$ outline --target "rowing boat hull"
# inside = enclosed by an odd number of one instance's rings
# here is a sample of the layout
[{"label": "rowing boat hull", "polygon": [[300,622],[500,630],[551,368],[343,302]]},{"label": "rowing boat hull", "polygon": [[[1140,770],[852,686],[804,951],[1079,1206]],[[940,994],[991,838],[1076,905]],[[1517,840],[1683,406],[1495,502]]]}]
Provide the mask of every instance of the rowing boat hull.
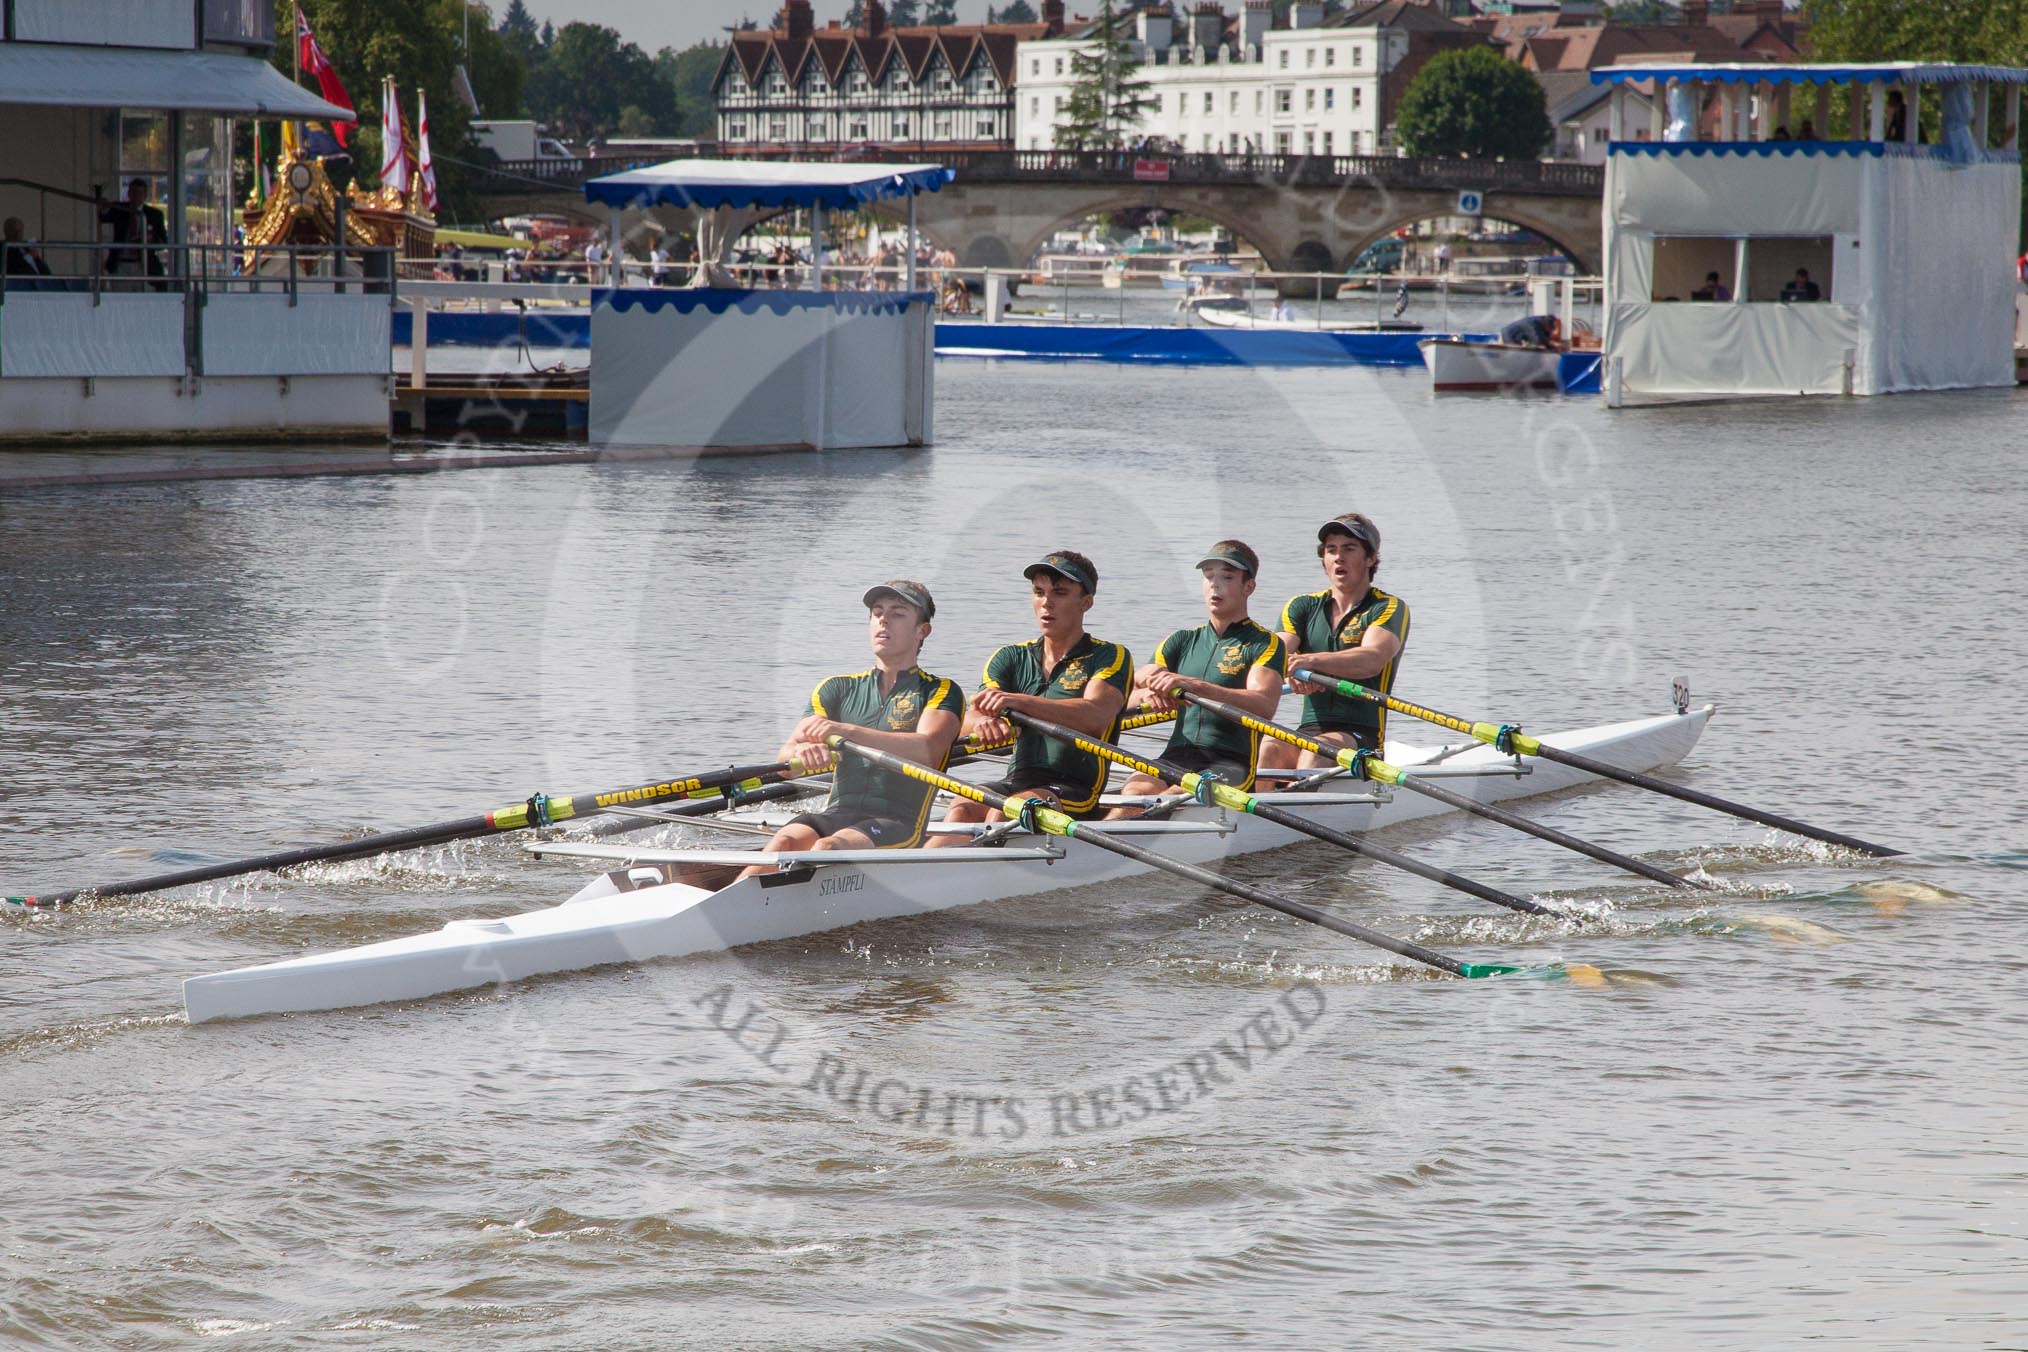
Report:
[{"label": "rowing boat hull", "polygon": [[[738,882],[714,893],[675,883],[626,890],[624,871],[599,875],[562,905],[503,918],[451,922],[436,932],[185,980],[185,1007],[191,1023],[271,1013],[355,1007],[488,986],[542,974],[718,951],[890,918],[924,914],[1011,897],[1098,885],[1149,870],[1137,863],[1070,841],[1062,859],[981,864],[978,851],[953,849],[951,862],[846,865]],[[1629,769],[1648,770],[1677,762],[1693,748],[1712,710],[1708,708],[1543,737],[1545,742]],[[1226,822],[1230,832],[1162,836],[1163,855],[1199,865],[1309,839],[1282,825],[1194,805],[1177,812],[1175,820]],[[1403,791],[1383,801],[1333,804],[1302,814],[1343,831],[1364,832],[1454,810],[1424,796]],[[1531,759],[1528,775],[1446,779],[1446,786],[1488,802],[1535,796],[1575,785],[1592,777],[1558,763]],[[1495,768],[1504,760],[1489,748],[1477,747],[1442,760],[1446,769]],[[1389,743],[1388,760],[1409,769],[1435,753]]]},{"label": "rowing boat hull", "polygon": [[1494,342],[1486,343],[1447,339],[1425,339],[1418,344],[1432,377],[1432,388],[1437,391],[1532,389],[1556,389],[1561,355],[1560,351]]}]

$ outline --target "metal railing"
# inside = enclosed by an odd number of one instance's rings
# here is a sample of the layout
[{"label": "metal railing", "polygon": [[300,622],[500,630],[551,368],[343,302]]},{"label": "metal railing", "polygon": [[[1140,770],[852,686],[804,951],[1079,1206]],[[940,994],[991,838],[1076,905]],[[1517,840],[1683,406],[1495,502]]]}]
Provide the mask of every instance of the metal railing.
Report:
[{"label": "metal railing", "polygon": [[[1343,156],[1207,152],[1175,154],[1121,150],[956,150],[927,143],[879,146],[767,148],[744,152],[700,149],[694,157],[745,160],[838,162],[921,157],[957,170],[967,183],[1048,182],[1131,182],[1263,187],[1366,187],[1380,189],[1497,190],[1566,196],[1599,196],[1603,189],[1603,166],[1553,161],[1494,161],[1463,159],[1415,159],[1381,155]],[[657,157],[604,157],[503,161],[491,166],[470,165],[479,192],[523,193],[532,187],[574,188],[592,178],[658,163]]]},{"label": "metal railing", "polygon": [[384,294],[392,305],[396,288],[393,248],[280,245],[134,243],[55,241],[0,246],[0,305],[8,296],[29,293],[89,294],[95,304],[108,295],[169,293],[203,297],[215,294],[286,294],[293,305],[302,294]]}]

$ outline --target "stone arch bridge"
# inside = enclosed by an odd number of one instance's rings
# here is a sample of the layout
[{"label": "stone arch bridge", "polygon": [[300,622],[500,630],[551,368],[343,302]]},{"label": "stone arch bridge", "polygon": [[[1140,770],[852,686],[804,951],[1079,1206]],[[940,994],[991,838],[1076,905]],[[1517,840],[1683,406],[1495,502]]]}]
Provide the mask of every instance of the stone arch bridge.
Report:
[{"label": "stone arch bridge", "polygon": [[[1601,264],[1601,166],[1532,161],[1508,162],[1394,157],[1194,154],[1151,156],[1123,152],[995,151],[921,153],[914,158],[949,164],[958,177],[941,191],[916,198],[918,226],[930,239],[954,252],[965,267],[1022,267],[1055,232],[1092,214],[1139,206],[1159,208],[1208,218],[1256,248],[1272,272],[1337,272],[1348,266],[1365,247],[1411,221],[1458,213],[1461,192],[1479,193],[1482,215],[1531,229],[1571,257],[1580,272],[1595,273]],[[478,186],[496,213],[544,210],[594,217],[579,191],[584,179],[642,165],[639,160],[508,162],[478,177]],[[879,214],[900,220],[906,206],[884,202]],[[894,149],[894,160],[912,159],[904,148]]]}]

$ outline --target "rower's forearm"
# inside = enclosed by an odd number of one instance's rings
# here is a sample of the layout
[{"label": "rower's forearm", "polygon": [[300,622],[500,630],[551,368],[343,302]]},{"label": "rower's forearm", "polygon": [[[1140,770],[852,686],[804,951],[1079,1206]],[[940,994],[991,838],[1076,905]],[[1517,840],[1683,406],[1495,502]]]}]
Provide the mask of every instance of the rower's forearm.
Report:
[{"label": "rower's forearm", "polygon": [[1298,670],[1306,669],[1318,674],[1345,679],[1365,679],[1380,675],[1397,654],[1374,649],[1358,648],[1331,653],[1301,654],[1291,659],[1289,669],[1292,674]]},{"label": "rower's forearm", "polygon": [[920,764],[938,764],[949,747],[951,739],[948,735],[934,735],[921,732],[882,730],[855,726],[841,730],[845,739],[855,744],[902,757]]}]

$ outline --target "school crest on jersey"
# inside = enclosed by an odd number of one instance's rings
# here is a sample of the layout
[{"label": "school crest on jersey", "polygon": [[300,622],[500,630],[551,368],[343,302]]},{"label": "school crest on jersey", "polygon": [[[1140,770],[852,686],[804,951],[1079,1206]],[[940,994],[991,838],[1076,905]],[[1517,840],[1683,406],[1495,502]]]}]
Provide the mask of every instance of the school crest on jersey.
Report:
[{"label": "school crest on jersey", "polygon": [[914,729],[920,710],[920,699],[915,691],[898,693],[889,704],[886,719],[887,726],[890,730],[909,731]]},{"label": "school crest on jersey", "polygon": [[1338,637],[1340,642],[1349,645],[1357,642],[1361,637],[1366,626],[1366,620],[1364,616],[1354,616],[1346,621],[1339,631]]},{"label": "school crest on jersey", "polygon": [[1240,673],[1244,670],[1246,663],[1243,646],[1237,641],[1225,643],[1218,651],[1216,660],[1219,673],[1224,676],[1232,676]]},{"label": "school crest on jersey", "polygon": [[1076,693],[1081,691],[1091,677],[1084,669],[1081,658],[1072,660],[1064,669],[1057,682],[1066,693]]}]

